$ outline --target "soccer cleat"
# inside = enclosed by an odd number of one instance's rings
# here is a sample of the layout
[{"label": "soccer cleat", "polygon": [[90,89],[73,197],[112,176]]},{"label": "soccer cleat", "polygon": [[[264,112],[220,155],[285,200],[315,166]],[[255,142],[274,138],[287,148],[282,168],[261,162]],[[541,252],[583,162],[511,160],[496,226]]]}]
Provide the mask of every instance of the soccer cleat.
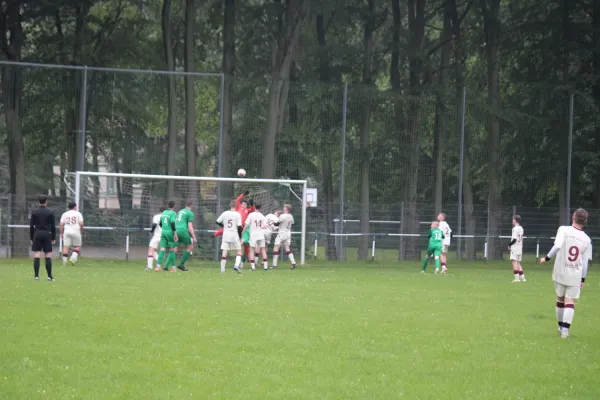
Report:
[{"label": "soccer cleat", "polygon": [[559,326],[558,329],[558,333],[561,334],[562,334],[562,327]]},{"label": "soccer cleat", "polygon": [[295,264],[296,263],[292,264],[290,268],[293,269],[295,269],[297,265]]},{"label": "soccer cleat", "polygon": [[445,267],[442,267],[442,272],[443,274],[447,274],[448,270],[447,267],[443,266]]},{"label": "soccer cleat", "polygon": [[253,265],[251,268],[251,270],[255,270],[256,269]]},{"label": "soccer cleat", "polygon": [[272,265],[271,267],[272,269],[276,269],[277,267],[277,265]]},{"label": "soccer cleat", "polygon": [[48,277],[47,280],[53,282],[56,280],[52,277]]},{"label": "soccer cleat", "polygon": [[435,274],[441,273],[440,272],[440,270],[439,269],[435,269]]},{"label": "soccer cleat", "polygon": [[270,269],[268,267],[264,267],[264,270],[267,271]]},{"label": "soccer cleat", "polygon": [[159,272],[163,269],[159,266],[158,265],[157,267],[153,269],[158,272]]},{"label": "soccer cleat", "polygon": [[148,267],[144,267],[146,268],[144,269],[148,271],[149,270],[153,270],[153,268]]},{"label": "soccer cleat", "polygon": [[419,272],[422,274],[425,274],[427,272],[423,270]]},{"label": "soccer cleat", "polygon": [[234,267],[234,271],[239,274],[241,274],[241,272],[239,268],[238,267]]},{"label": "soccer cleat", "polygon": [[564,327],[561,331],[561,338],[563,339],[567,339],[569,336],[569,330],[565,328]]},{"label": "soccer cleat", "polygon": [[37,281],[39,281],[39,277],[36,276],[35,279]]},{"label": "soccer cleat", "polygon": [[71,259],[68,260],[71,265],[74,266],[75,266],[75,262]]},{"label": "soccer cleat", "polygon": [[522,282],[526,282],[526,279],[525,278],[521,278],[520,281]]},{"label": "soccer cleat", "polygon": [[170,271],[172,273],[173,273],[177,272],[177,268],[176,267],[172,267]]},{"label": "soccer cleat", "polygon": [[187,272],[190,271],[184,266],[177,266],[177,270],[178,269],[182,271]]},{"label": "soccer cleat", "polygon": [[514,283],[519,283],[522,282],[518,279],[515,279],[511,282]]}]

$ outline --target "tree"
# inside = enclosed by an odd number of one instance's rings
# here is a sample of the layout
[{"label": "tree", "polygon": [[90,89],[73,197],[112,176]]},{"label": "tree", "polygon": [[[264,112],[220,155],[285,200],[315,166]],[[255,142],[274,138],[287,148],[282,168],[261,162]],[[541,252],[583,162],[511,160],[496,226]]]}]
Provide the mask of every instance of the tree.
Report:
[{"label": "tree", "polygon": [[[195,0],[186,0],[185,5],[185,17],[184,60],[186,76],[185,77],[185,98],[186,110],[185,133],[186,175],[191,176],[196,176],[196,155],[197,149],[196,134],[196,104],[195,93],[196,77],[190,74],[196,72],[195,53],[195,23],[196,11]],[[197,181],[190,181],[188,184],[187,196],[197,202],[199,198],[198,189],[199,187]]]},{"label": "tree", "polygon": [[262,139],[262,177],[267,178],[274,178],[276,174],[276,158],[275,150],[277,135],[282,129],[284,114],[289,88],[290,73],[301,32],[301,28],[309,12],[309,0],[288,0],[285,5],[281,4],[281,0],[274,0],[278,7],[278,28],[273,48],[273,62],[269,92],[269,101],[266,131]]},{"label": "tree", "polygon": [[[25,151],[21,117],[23,88],[22,71],[18,66],[4,65],[2,69],[2,99],[7,130],[7,143],[9,162],[10,186],[10,193],[15,195],[12,206],[14,215],[18,216],[16,223],[24,224],[27,213],[25,197],[26,193],[26,184]],[[22,25],[23,17],[21,10],[22,2],[14,0],[1,5],[0,13],[0,40],[3,54],[7,60],[17,62],[21,60],[23,46],[25,38]],[[24,246],[27,242],[27,237],[25,231],[18,230],[12,243],[16,246],[12,250],[13,255],[18,251],[18,246]]]},{"label": "tree", "polygon": [[[167,102],[168,106],[167,139],[168,137],[166,164],[167,166],[166,171],[168,175],[176,175],[176,164],[175,160],[177,141],[177,112],[176,75],[170,73],[167,78]],[[163,4],[161,16],[162,28],[162,34],[166,66],[168,71],[175,71],[175,59],[173,47],[171,20],[171,0],[163,0]],[[174,195],[174,181],[170,179],[167,183],[167,196],[170,200]]]},{"label": "tree", "polygon": [[[236,21],[235,17],[236,9],[235,0],[225,0],[223,3],[223,34],[222,57],[222,72],[224,75],[223,112],[223,118],[221,159],[219,161],[221,164],[221,175],[226,177],[231,175],[231,167],[233,109],[234,83],[236,61],[235,32],[235,25]],[[229,185],[221,185],[221,188],[228,188],[221,191],[222,198],[229,199],[233,195],[229,189]]]},{"label": "tree", "polygon": [[500,122],[498,116],[500,108],[500,66],[499,61],[500,39],[500,25],[499,14],[501,0],[480,0],[481,11],[483,16],[483,25],[485,41],[485,49],[487,72],[489,117],[488,134],[488,149],[489,153],[488,162],[488,233],[489,237],[488,244],[488,253],[492,259],[502,259],[502,248],[499,240],[501,212],[500,208],[501,194],[501,179],[497,169],[500,164]]}]

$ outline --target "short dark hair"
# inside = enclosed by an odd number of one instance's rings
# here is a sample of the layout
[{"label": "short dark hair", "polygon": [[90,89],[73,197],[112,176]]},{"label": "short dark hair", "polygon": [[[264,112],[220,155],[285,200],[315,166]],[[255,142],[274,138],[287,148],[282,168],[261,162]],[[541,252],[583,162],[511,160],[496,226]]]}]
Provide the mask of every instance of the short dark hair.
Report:
[{"label": "short dark hair", "polygon": [[39,197],[38,195],[38,200],[40,205],[45,205],[47,202],[47,196],[45,195],[40,195]]},{"label": "short dark hair", "polygon": [[171,209],[175,207],[175,201],[172,200],[168,202],[168,208]]},{"label": "short dark hair", "polygon": [[185,202],[185,206],[188,207],[189,207],[193,206],[193,202],[192,200],[188,200]]},{"label": "short dark hair", "polygon": [[230,207],[232,208],[237,206],[237,201],[235,200],[231,200],[230,203]]},{"label": "short dark hair", "polygon": [[520,224],[521,222],[521,216],[519,215],[514,215],[513,218],[516,222]]},{"label": "short dark hair", "polygon": [[573,217],[576,223],[580,225],[584,225],[586,222],[588,218],[588,214],[586,210],[581,208],[579,208],[573,213]]},{"label": "short dark hair", "polygon": [[72,201],[68,203],[68,209],[72,210],[78,205],[73,201]]},{"label": "short dark hair", "polygon": [[262,206],[261,204],[255,204],[254,207],[256,210],[260,210]]},{"label": "short dark hair", "polygon": [[165,206],[161,206],[159,209],[161,213],[165,211],[167,208]]}]

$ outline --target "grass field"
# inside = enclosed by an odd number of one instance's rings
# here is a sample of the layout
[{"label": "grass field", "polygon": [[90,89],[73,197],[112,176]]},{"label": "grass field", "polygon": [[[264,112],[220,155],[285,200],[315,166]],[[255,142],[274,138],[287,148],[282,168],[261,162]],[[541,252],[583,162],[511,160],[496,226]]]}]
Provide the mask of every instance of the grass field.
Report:
[{"label": "grass field", "polygon": [[293,271],[286,269],[219,275],[218,264],[190,263],[191,272],[174,274],[143,271],[143,263],[95,262],[84,260],[76,267],[55,267],[56,282],[46,282],[44,267],[41,281],[33,281],[30,260],[3,260],[0,264],[0,340],[0,399],[461,399],[600,399],[600,327],[598,274],[591,272],[576,313],[570,339],[560,340],[556,327],[550,267],[525,265],[528,283],[511,284],[512,274],[508,263],[450,265],[449,276],[419,275],[417,264],[313,264]]}]

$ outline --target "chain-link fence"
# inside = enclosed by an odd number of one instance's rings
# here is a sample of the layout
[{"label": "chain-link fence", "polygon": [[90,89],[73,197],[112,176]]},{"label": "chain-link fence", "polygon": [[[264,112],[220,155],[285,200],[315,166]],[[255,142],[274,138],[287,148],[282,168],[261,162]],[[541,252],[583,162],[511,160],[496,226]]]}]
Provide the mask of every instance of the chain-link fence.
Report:
[{"label": "chain-link fence", "polygon": [[[454,233],[453,246],[461,259],[502,257],[513,213],[521,214],[527,237],[525,250],[536,253],[538,240],[544,251],[559,224],[567,223],[571,209],[580,206],[593,210],[600,209],[600,155],[598,109],[594,101],[582,94],[565,88],[529,85],[524,93],[516,90],[503,94],[500,108],[493,108],[479,91],[467,88],[431,88],[415,96],[364,85],[291,81],[278,85],[236,77],[231,95],[232,113],[228,116],[222,74],[190,74],[77,67],[1,64],[18,72],[21,81],[19,111],[11,114],[4,92],[0,139],[9,142],[18,134],[23,135],[25,189],[18,196],[46,193],[59,200],[71,196],[68,175],[75,170],[152,174],[232,176],[238,168],[245,168],[249,177],[307,179],[318,194],[317,207],[309,207],[307,228],[310,253],[330,259],[369,259],[373,257],[392,260],[417,257],[430,222],[440,212],[445,212]],[[3,192],[0,240],[1,254],[26,252],[27,244],[16,246],[16,225],[26,224],[28,209],[15,200],[12,177],[14,155],[10,146],[0,150],[0,186]],[[118,211],[135,212],[134,196],[124,195],[124,188],[133,184],[115,178],[94,182],[97,203]],[[97,236],[107,249],[103,255],[120,254],[132,235]],[[222,208],[236,189],[226,189],[215,195],[213,189],[196,192],[199,202],[216,204]],[[599,212],[590,210],[589,234],[598,237]],[[164,187],[164,195],[177,196],[177,188]],[[150,222],[152,210],[139,217]],[[210,230],[214,227],[201,223],[200,229]],[[118,232],[128,230],[121,223]]]}]

